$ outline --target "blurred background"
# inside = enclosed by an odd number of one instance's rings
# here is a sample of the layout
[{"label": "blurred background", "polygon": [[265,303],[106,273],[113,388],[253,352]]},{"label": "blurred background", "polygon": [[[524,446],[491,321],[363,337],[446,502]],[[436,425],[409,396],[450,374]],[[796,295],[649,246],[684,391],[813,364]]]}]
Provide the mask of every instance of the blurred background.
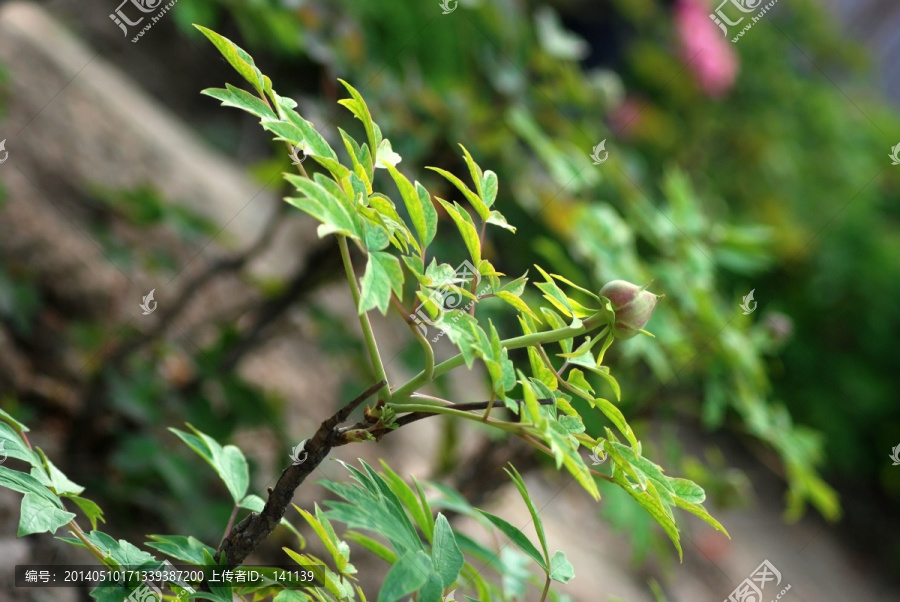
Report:
[{"label": "blurred background", "polygon": [[[694,479],[708,492],[707,508],[732,533],[731,541],[683,513],[684,563],[651,518],[617,488],[601,487],[602,501],[595,505],[525,446],[444,420],[423,421],[380,442],[340,448],[337,458],[386,459],[397,472],[451,484],[473,503],[528,522],[501,467],[512,460],[536,494],[552,547],[567,551],[577,577],[558,590],[576,600],[721,601],[766,558],[792,586],[784,600],[900,600],[900,467],[889,458],[900,439],[896,342],[900,336],[900,168],[891,163],[900,139],[900,6],[886,1],[778,0],[738,38],[749,19],[769,4],[691,0],[452,0],[446,14],[438,0],[179,0],[149,29],[116,23],[110,13],[138,14],[130,3],[96,0],[88,5],[58,1],[4,3],[0,19],[0,156],[0,407],[31,426],[31,438],[107,512],[104,531],[139,543],[147,533],[186,533],[216,547],[232,507],[214,474],[166,429],[187,422],[247,452],[256,493],[275,481],[295,444],[372,381],[335,246],[317,238],[310,219],[282,203],[290,157],[252,118],[199,93],[239,78],[190,24],[209,26],[242,46],[335,148],[342,148],[337,128],[360,130],[340,105],[339,77],[358,88],[402,161],[401,171],[444,198],[453,192],[425,164],[465,174],[458,143],[500,178],[498,205],[519,233],[492,232],[485,253],[500,271],[515,278],[537,263],[595,291],[612,278],[647,283],[666,297],[647,328],[655,334],[614,345],[609,364],[623,388],[622,408],[647,451],[671,475]],[[8,576],[14,564],[92,561],[49,537],[16,538],[19,496],[0,492],[0,600],[81,600],[87,593],[70,589],[15,590]],[[394,377],[417,373],[422,360],[404,325],[377,317],[375,325]],[[441,383],[444,395],[461,402],[488,399],[484,375],[475,371]],[[359,551],[353,559],[366,592],[376,592],[387,565]],[[284,560],[278,547],[298,542],[278,531],[260,552],[260,561]],[[328,494],[310,482],[299,489],[294,502],[308,508]],[[464,258],[464,248],[450,234],[436,244],[449,263]],[[332,461],[319,467],[322,478],[344,479],[343,470]],[[725,34],[709,15],[719,8],[733,22]],[[159,309],[145,315],[139,305],[151,289]],[[519,332],[509,315],[491,316],[508,333]],[[600,434],[606,422],[597,417],[587,430]],[[602,141],[601,165],[589,156]]]}]

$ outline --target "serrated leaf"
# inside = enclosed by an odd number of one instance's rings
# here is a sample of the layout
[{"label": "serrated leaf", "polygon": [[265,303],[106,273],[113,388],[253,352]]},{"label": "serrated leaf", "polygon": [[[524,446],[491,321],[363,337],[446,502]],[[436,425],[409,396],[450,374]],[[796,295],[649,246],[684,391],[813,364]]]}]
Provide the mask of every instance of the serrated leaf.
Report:
[{"label": "serrated leaf", "polygon": [[361,282],[361,291],[358,312],[362,314],[376,307],[383,314],[387,314],[392,288],[398,296],[402,296],[402,288],[404,280],[404,275],[399,260],[389,253],[377,251],[369,254],[366,269]]}]

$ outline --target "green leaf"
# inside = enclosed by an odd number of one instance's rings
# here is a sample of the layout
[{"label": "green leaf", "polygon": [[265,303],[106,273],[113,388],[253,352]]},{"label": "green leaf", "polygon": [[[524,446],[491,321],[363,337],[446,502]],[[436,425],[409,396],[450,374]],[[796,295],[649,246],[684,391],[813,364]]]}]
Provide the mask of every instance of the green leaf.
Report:
[{"label": "green leaf", "polygon": [[628,424],[624,416],[617,406],[605,399],[601,398],[593,398],[592,404],[599,408],[607,417],[624,435],[634,449],[639,449],[639,444],[631,428]]},{"label": "green leaf", "polygon": [[550,563],[550,578],[561,583],[566,583],[575,576],[573,565],[568,560],[562,551],[556,551],[553,556]]},{"label": "green leaf", "polygon": [[49,477],[49,481],[48,486],[58,495],[63,495],[68,494],[79,495],[84,491],[84,487],[78,485],[73,482],[53,464],[40,448],[37,448],[46,472]]},{"label": "green leaf", "polygon": [[353,99],[343,99],[337,102],[350,110],[356,118],[360,119],[363,123],[372,154],[373,164],[377,164],[377,151],[380,141],[376,137],[375,130],[375,126],[368,108],[364,100],[357,90],[344,80],[340,79],[339,80],[351,95]]},{"label": "green leaf", "polygon": [[36,453],[29,449],[15,429],[15,425],[11,426],[4,422],[0,422],[0,457],[10,457],[25,461],[34,467],[41,467],[41,459]]},{"label": "green leaf", "polygon": [[689,512],[695,515],[730,538],[730,536],[722,525],[708,513],[704,507],[699,504],[692,503],[678,497],[674,499],[676,506]]},{"label": "green leaf", "polygon": [[323,157],[334,161],[339,162],[337,155],[324,138],[316,129],[312,123],[302,118],[299,114],[292,110],[285,111],[288,122],[298,129],[302,135],[302,141],[306,143],[307,148],[306,153],[314,158]]},{"label": "green leaf", "polygon": [[690,503],[699,504],[703,502],[706,498],[704,490],[698,485],[692,481],[680,478],[668,477],[666,479],[671,486],[675,496],[684,500]]},{"label": "green leaf", "polygon": [[236,505],[243,499],[249,486],[249,471],[246,459],[241,451],[233,445],[222,446],[212,438],[206,435],[188,423],[187,426],[197,435],[195,436],[173,428],[168,429],[180,438],[209,464],[216,472],[225,484]]},{"label": "green leaf", "polygon": [[572,369],[569,374],[567,381],[570,385],[589,395],[593,393],[593,389],[584,377],[583,373],[577,369]]},{"label": "green leaf", "polygon": [[416,494],[408,484],[396,473],[392,470],[384,460],[381,460],[381,464],[385,471],[384,477],[390,488],[398,497],[403,505],[410,513],[416,523],[426,536],[429,541],[432,540],[434,525],[434,520],[431,515],[430,512],[426,513],[426,509],[422,507]]},{"label": "green leaf", "polygon": [[439,513],[435,522],[432,549],[432,561],[434,569],[440,577],[442,587],[446,588],[455,582],[464,564],[464,558],[449,523],[444,515]]},{"label": "green leaf", "polygon": [[402,287],[404,280],[404,275],[399,260],[388,252],[370,252],[365,272],[361,281],[361,293],[358,310],[360,314],[377,307],[382,314],[387,314],[392,288],[398,297],[402,296]]},{"label": "green leaf", "polygon": [[526,504],[531,515],[533,524],[543,551],[543,555],[544,559],[549,561],[549,554],[543,524],[536,507],[531,499],[524,482],[521,476],[512,464],[510,463],[511,470],[504,469],[512,480]]},{"label": "green leaf", "polygon": [[438,214],[434,206],[429,193],[423,185],[416,181],[414,185],[422,208],[425,221],[425,230],[423,246],[427,246],[431,243],[435,236],[437,231]]},{"label": "green leaf", "polygon": [[301,508],[294,506],[296,509],[313,529],[331,555],[337,569],[339,573],[344,573],[348,566],[349,556],[349,547],[337,537],[327,520],[322,517],[317,504],[315,505],[316,516]]},{"label": "green leaf", "polygon": [[0,408],[0,421],[7,423],[18,433],[24,432],[28,432],[30,429],[25,425],[14,418],[8,413]]},{"label": "green leaf", "polygon": [[194,26],[204,34],[215,46],[232,67],[257,90],[258,94],[262,95],[264,90],[264,84],[262,74],[256,66],[254,61],[251,56],[235,44],[230,40],[205,27],[195,24]]},{"label": "green leaf", "polygon": [[[105,554],[107,558],[119,566],[140,567],[149,566],[155,567],[160,564],[152,555],[138,548],[129,542],[121,539],[117,541],[106,533],[94,530],[84,535],[92,544]],[[81,541],[76,539],[71,542],[81,547],[85,547]]]},{"label": "green leaf", "polygon": [[393,151],[391,143],[388,139],[382,139],[376,153],[378,160],[381,164],[374,167],[379,168],[386,168],[386,166],[395,166],[403,160],[400,155]]},{"label": "green leaf", "polygon": [[47,532],[54,533],[57,529],[66,524],[76,517],[75,514],[62,510],[45,497],[34,493],[29,492],[24,495],[21,505],[21,514],[18,529],[18,537],[23,537],[31,534]]},{"label": "green leaf", "polygon": [[390,564],[394,564],[397,560],[397,555],[386,546],[377,541],[362,534],[353,531],[349,531],[344,534],[345,539],[357,542],[365,548]]},{"label": "green leaf", "polygon": [[9,469],[0,465],[0,485],[15,491],[26,494],[33,493],[44,498],[57,506],[61,510],[65,510],[58,497],[51,492],[41,481],[30,475]]},{"label": "green leaf", "polygon": [[444,208],[453,220],[460,232],[466,246],[475,265],[481,264],[481,245],[479,235],[470,218],[463,208],[457,203],[453,205],[440,198],[436,197],[438,201]]},{"label": "green leaf", "polygon": [[653,496],[649,493],[636,488],[624,478],[623,473],[620,471],[614,474],[615,481],[633,498],[638,502],[663,529],[675,546],[679,554],[679,560],[683,560],[683,552],[680,543],[678,529],[666,508],[663,507],[659,499]]},{"label": "green leaf", "polygon": [[508,291],[502,290],[496,293],[497,297],[515,308],[521,312],[526,313],[536,320],[540,322],[540,319],[523,300]]},{"label": "green leaf", "polygon": [[429,574],[433,571],[429,557],[421,549],[401,556],[397,562],[393,565],[386,575],[377,599],[378,602],[395,602],[421,588],[427,582]]},{"label": "green leaf", "polygon": [[427,167],[425,168],[439,173],[456,186],[464,195],[479,215],[483,221],[487,222],[490,217],[490,209],[481,200],[478,195],[469,189],[464,183],[451,173],[439,168],[433,167]]},{"label": "green leaf", "polygon": [[205,89],[200,93],[221,101],[222,106],[239,108],[249,113],[261,118],[277,119],[277,115],[272,110],[264,101],[257,97],[242,89],[226,84],[226,89],[214,88]]},{"label": "green leaf", "polygon": [[509,224],[505,217],[498,211],[494,210],[490,212],[491,213],[486,223],[498,226],[507,230],[514,233],[516,232],[516,227]]},{"label": "green leaf", "polygon": [[392,165],[387,164],[385,165],[395,182],[409,214],[420,241],[423,247],[428,246],[428,227],[425,216],[425,210],[421,199],[416,189],[411,182]]},{"label": "green leaf", "polygon": [[490,170],[486,170],[481,179],[481,188],[480,192],[483,201],[487,207],[491,207],[496,198],[498,190],[498,179],[496,174]]},{"label": "green leaf", "polygon": [[384,535],[398,554],[402,555],[415,550],[425,550],[422,542],[396,494],[390,488],[384,479],[367,464],[361,461],[365,473],[347,464],[341,463],[350,471],[356,483],[337,482],[325,480],[322,485],[348,502],[330,501],[324,502],[330,510],[324,514],[329,518],[343,522],[353,528],[365,529]]},{"label": "green leaf", "polygon": [[343,194],[337,196],[322,185],[305,178],[286,173],[285,178],[303,194],[305,198],[285,198],[287,202],[310,214],[322,223],[317,230],[319,237],[323,237],[331,233],[340,233],[358,240],[362,240],[363,234],[355,208],[349,205]]},{"label": "green leaf", "polygon": [[88,499],[75,495],[68,494],[63,496],[73,501],[82,511],[91,523],[92,529],[96,529],[98,520],[105,523],[102,509],[94,502]]},{"label": "green leaf", "polygon": [[214,555],[217,550],[203,543],[192,536],[170,535],[149,535],[151,542],[145,542],[146,546],[157,550],[171,557],[189,564],[198,565],[202,565],[205,559],[204,551],[210,554],[210,556]]},{"label": "green leaf", "polygon": [[524,533],[503,519],[497,516],[481,510],[476,510],[482,515],[486,517],[491,523],[508,537],[521,550],[541,566],[545,573],[550,569],[547,565],[539,550],[534,546]]}]

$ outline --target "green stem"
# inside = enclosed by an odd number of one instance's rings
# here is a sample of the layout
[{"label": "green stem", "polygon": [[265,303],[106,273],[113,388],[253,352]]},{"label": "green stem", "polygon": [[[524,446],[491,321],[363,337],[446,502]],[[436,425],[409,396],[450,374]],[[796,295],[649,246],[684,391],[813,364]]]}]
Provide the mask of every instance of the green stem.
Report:
[{"label": "green stem", "polygon": [[[386,383],[379,391],[379,398],[387,402],[391,401],[391,393],[389,384],[367,312],[363,312],[359,317],[360,324],[363,331],[365,341],[376,378]],[[355,308],[359,308],[360,293],[345,236],[337,235],[341,256]]]},{"label": "green stem", "polygon": [[[582,326],[577,328],[569,327],[519,336],[501,341],[501,346],[510,350],[533,346],[546,343],[551,343],[578,336],[598,327],[604,323],[599,320],[601,313],[599,312],[583,320]],[[459,354],[434,367],[433,375],[430,379],[424,371],[421,372],[393,392],[394,398],[404,401],[409,398],[410,394],[426,383],[465,363],[463,355]]]},{"label": "green stem", "polygon": [[391,301],[394,307],[409,326],[413,334],[419,342],[425,354],[425,367],[424,372],[428,381],[432,379],[435,363],[434,351],[426,338],[421,332],[418,325],[413,322],[403,306],[393,293],[391,293]]},{"label": "green stem", "polygon": [[518,423],[513,423],[492,419],[483,421],[481,415],[454,409],[436,404],[396,404],[392,403],[391,408],[397,412],[426,412],[434,414],[446,414],[474,421],[481,422],[485,422],[490,425],[513,433],[519,433],[523,431],[523,427],[529,426],[528,424]]}]

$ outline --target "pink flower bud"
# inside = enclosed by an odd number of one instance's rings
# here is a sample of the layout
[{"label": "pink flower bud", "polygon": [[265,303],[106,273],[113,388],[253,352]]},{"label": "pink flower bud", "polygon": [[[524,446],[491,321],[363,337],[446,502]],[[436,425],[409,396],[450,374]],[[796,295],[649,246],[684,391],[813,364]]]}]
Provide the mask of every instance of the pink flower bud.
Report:
[{"label": "pink flower bud", "polygon": [[622,339],[627,339],[632,337],[648,323],[660,297],[634,284],[621,280],[615,280],[604,285],[600,291],[600,295],[609,299],[615,312],[615,324],[613,332],[616,337]]}]

